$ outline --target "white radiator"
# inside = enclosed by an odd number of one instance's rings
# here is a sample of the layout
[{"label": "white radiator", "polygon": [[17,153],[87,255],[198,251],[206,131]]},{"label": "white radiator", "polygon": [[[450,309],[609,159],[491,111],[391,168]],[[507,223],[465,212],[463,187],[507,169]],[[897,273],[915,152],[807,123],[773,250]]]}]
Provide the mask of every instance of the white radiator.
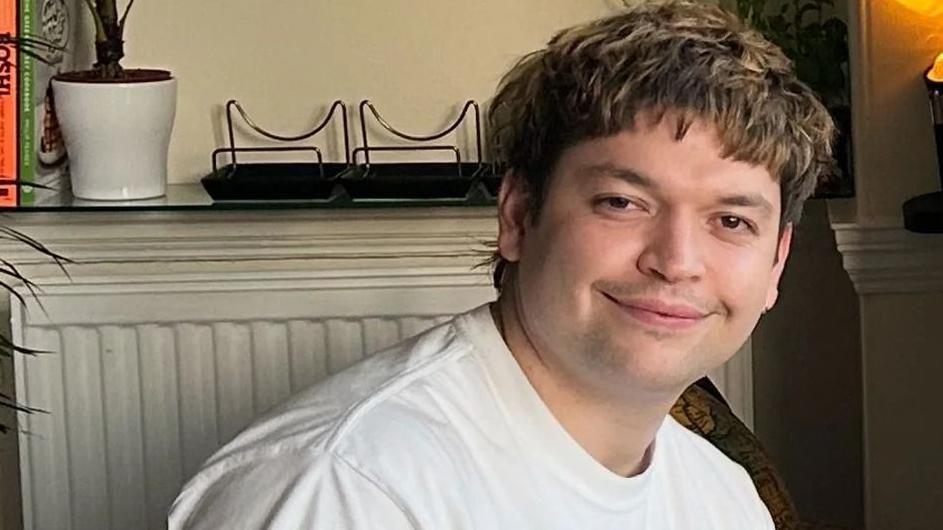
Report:
[{"label": "white radiator", "polygon": [[[42,299],[49,318],[31,312],[17,319],[25,344],[57,353],[21,358],[16,368],[20,400],[50,413],[25,416],[20,448],[25,527],[39,529],[164,528],[166,511],[181,486],[208,456],[257,416],[295,391],[346,367],[370,353],[388,346],[491,298],[492,292],[483,276],[476,286],[458,274],[440,274],[438,279],[424,271],[423,278],[409,277],[409,287],[392,285],[405,278],[390,277],[388,287],[280,290],[257,278],[251,290],[186,290],[201,284],[136,285],[131,293],[108,285],[104,292],[87,292],[79,296],[47,293]],[[429,282],[452,276],[455,286],[429,286]]]},{"label": "white radiator", "polygon": [[[486,272],[469,268],[478,259],[466,254],[461,265],[435,266],[455,256],[468,237],[427,237],[416,226],[432,231],[448,229],[448,223],[409,220],[411,228],[396,229],[410,238],[416,255],[404,260],[404,244],[391,235],[371,233],[361,248],[336,250],[337,239],[327,233],[318,246],[293,235],[273,241],[270,220],[266,218],[255,243],[242,237],[217,248],[193,239],[218,240],[206,227],[189,221],[179,241],[135,258],[140,241],[125,241],[118,232],[107,241],[84,240],[76,253],[85,258],[84,273],[69,281],[50,273],[44,277],[43,310],[31,301],[26,308],[12,301],[13,338],[28,346],[56,352],[33,357],[19,356],[15,368],[18,399],[49,414],[20,415],[24,431],[19,438],[23,519],[26,530],[164,528],[167,509],[184,482],[196,471],[203,460],[260,414],[292,393],[383,348],[494,297]],[[750,355],[741,355],[712,376],[747,422],[751,419]],[[271,270],[276,248],[283,264],[296,263],[298,254],[307,253],[301,265]],[[236,251],[242,253],[236,272],[226,271],[225,257]],[[193,249],[200,249],[208,266],[192,272]],[[72,226],[69,232],[79,241],[82,227]],[[432,247],[447,240],[438,258]],[[470,225],[458,218],[450,230]],[[88,257],[110,255],[113,263]],[[167,229],[150,225],[165,238]],[[350,230],[334,221],[335,231]]]}]

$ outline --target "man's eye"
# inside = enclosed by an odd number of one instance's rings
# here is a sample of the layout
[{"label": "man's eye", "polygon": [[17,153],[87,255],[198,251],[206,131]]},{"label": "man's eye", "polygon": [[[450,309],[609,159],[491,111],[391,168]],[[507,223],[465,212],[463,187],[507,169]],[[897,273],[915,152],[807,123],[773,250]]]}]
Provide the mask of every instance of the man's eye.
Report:
[{"label": "man's eye", "polygon": [[622,197],[607,197],[602,200],[602,202],[606,207],[617,210],[624,210],[629,208],[633,206],[633,203],[629,199]]},{"label": "man's eye", "polygon": [[730,215],[720,216],[719,220],[723,228],[733,231],[752,230],[752,228],[747,221],[739,217]]}]

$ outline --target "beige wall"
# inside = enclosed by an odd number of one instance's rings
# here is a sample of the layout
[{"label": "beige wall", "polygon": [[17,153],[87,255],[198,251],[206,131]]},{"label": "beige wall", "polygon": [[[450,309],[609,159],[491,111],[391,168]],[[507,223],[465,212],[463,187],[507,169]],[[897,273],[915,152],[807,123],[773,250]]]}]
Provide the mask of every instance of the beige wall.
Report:
[{"label": "beige wall", "polygon": [[[231,97],[240,100],[261,125],[292,133],[300,133],[322,116],[327,104],[338,98],[354,105],[364,98],[371,98],[393,123],[408,131],[423,133],[439,129],[456,113],[456,105],[471,97],[483,102],[489,98],[501,74],[521,55],[542,46],[556,30],[606,13],[618,0],[475,0],[366,0],[320,1],[303,0],[257,1],[208,0],[164,0],[136,2],[127,29],[127,67],[162,67],[172,70],[179,80],[179,99],[169,169],[171,182],[194,181],[209,171],[210,152],[223,143],[221,106]],[[341,156],[335,145],[329,154],[335,159]]]},{"label": "beige wall", "polygon": [[[943,326],[939,325],[943,309],[943,291],[910,294],[872,294],[861,297],[861,309],[865,451],[865,514],[869,529],[939,529],[939,510],[943,495],[940,479],[943,474],[943,425],[938,420],[939,383],[943,368]],[[922,72],[943,47],[943,9],[939,2],[926,0],[860,0],[852,3],[853,25],[852,33],[855,116],[856,182],[858,190],[856,213],[843,216],[864,226],[901,226],[900,204],[910,196],[939,189]],[[924,9],[922,13],[904,6],[908,4]]]}]

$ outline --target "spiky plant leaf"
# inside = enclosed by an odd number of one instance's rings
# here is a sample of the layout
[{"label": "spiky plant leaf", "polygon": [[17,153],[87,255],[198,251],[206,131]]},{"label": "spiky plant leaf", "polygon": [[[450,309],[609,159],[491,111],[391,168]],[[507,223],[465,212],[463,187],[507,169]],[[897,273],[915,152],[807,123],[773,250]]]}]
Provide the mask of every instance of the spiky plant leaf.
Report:
[{"label": "spiky plant leaf", "polygon": [[[22,285],[28,290],[30,297],[42,306],[37,295],[41,292],[40,288],[23,274],[13,263],[0,257],[0,288],[16,298],[20,303],[25,305],[26,301],[23,295],[16,290],[16,285]],[[23,245],[50,259],[69,277],[65,266],[73,261],[53,251],[40,242],[25,234],[7,226],[0,225],[0,239],[10,240]],[[0,357],[10,358],[17,353],[29,355],[35,355],[49,352],[17,345],[11,339],[0,334]],[[12,396],[0,393],[0,407],[26,414],[46,411],[17,402]],[[12,426],[0,423],[0,434],[4,434],[13,430]],[[14,181],[18,186],[20,181]],[[8,181],[12,179],[2,179]]]}]

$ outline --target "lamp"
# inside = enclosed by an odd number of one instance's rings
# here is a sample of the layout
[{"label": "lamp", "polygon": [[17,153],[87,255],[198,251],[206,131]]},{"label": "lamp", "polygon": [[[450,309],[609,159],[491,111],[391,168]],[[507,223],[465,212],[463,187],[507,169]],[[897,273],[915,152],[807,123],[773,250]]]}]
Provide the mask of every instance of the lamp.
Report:
[{"label": "lamp", "polygon": [[[911,198],[903,204],[904,224],[906,229],[914,232],[927,233],[943,233],[943,191],[926,194]],[[929,95],[931,114],[934,130],[937,158],[941,183],[943,189],[943,52],[936,59],[931,67],[925,72],[925,80]]]}]

